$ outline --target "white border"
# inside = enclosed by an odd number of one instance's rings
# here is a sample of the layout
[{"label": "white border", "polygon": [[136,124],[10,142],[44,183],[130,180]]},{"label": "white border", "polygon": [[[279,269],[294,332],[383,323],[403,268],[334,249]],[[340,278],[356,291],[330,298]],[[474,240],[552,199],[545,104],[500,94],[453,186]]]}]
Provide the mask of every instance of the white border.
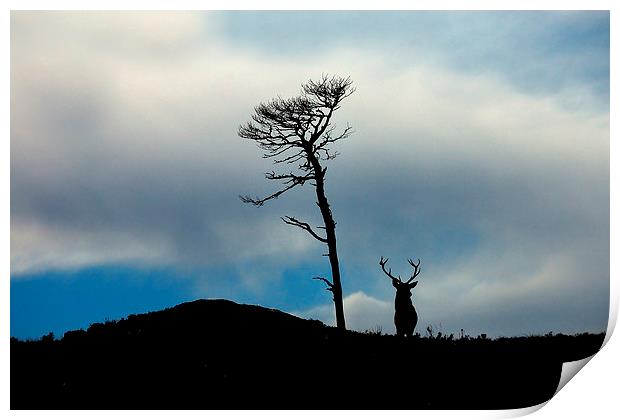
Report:
[{"label": "white border", "polygon": [[[3,3],[8,6],[1,11],[2,55],[6,60],[0,71],[5,88],[9,86],[10,76],[8,63],[10,55],[10,10],[100,10],[104,9],[125,10],[153,9],[158,10],[230,10],[259,9],[332,10],[336,9],[375,10],[387,9],[403,10],[611,10],[611,102],[611,139],[616,138],[617,87],[613,76],[618,73],[618,7],[613,0],[583,0],[459,1],[368,0],[346,1],[327,0],[269,1],[260,2],[247,0],[207,1],[188,0],[143,2],[126,0],[96,1],[20,1],[10,0]],[[611,258],[611,294],[610,318],[606,347],[577,375],[578,379],[571,381],[548,403],[531,409],[495,411],[392,411],[380,413],[395,418],[467,418],[500,418],[520,416],[535,411],[533,417],[542,419],[612,418],[619,412],[616,391],[620,372],[618,361],[618,339],[609,339],[617,318],[618,304],[617,263]],[[0,331],[2,339],[0,345],[2,401],[3,411],[9,410],[9,325],[10,205],[0,206],[2,230],[5,234],[2,238],[2,279],[0,297],[2,304]],[[6,204],[10,201],[10,136],[9,125],[10,95],[3,94],[1,126],[5,139],[0,159],[2,166],[0,187]],[[168,417],[168,412],[85,412],[77,411],[27,412],[10,411],[10,416],[18,418],[33,416],[51,418],[107,418],[111,415],[131,416]],[[318,417],[368,416],[376,417],[377,412],[297,412],[275,411],[271,412],[253,412],[251,417],[275,419],[305,418],[314,420]],[[611,140],[611,214],[618,214],[618,171],[614,167],[618,148]],[[618,255],[617,224],[611,218],[611,255]],[[248,414],[247,412],[217,411],[208,414],[220,418],[226,419]],[[174,414],[192,418],[204,418],[205,413],[200,411],[182,411]]]}]

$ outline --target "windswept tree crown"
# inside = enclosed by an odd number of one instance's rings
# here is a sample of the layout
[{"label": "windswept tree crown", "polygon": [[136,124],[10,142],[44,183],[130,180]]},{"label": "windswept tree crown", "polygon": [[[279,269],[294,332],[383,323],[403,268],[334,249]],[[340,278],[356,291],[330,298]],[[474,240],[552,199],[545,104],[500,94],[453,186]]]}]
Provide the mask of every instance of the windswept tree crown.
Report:
[{"label": "windswept tree crown", "polygon": [[279,174],[272,172],[266,174],[267,179],[284,181],[284,188],[269,196],[262,199],[242,196],[242,201],[259,206],[289,190],[308,181],[324,175],[325,169],[319,165],[320,161],[334,159],[339,153],[330,151],[330,146],[337,141],[348,137],[352,132],[352,128],[349,124],[341,131],[336,133],[336,126],[332,124],[333,113],[339,109],[341,102],[355,91],[350,78],[323,75],[318,81],[310,80],[302,85],[301,95],[287,99],[278,97],[256,106],[250,121],[239,127],[238,133],[240,137],[253,140],[264,151],[263,158],[274,158],[274,163],[297,164],[299,172],[295,173]]}]

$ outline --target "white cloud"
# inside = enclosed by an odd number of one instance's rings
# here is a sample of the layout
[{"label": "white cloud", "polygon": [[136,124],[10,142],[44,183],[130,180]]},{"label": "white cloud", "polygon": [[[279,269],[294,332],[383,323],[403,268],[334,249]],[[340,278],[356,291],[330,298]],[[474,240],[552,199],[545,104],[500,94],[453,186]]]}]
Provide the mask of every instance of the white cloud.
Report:
[{"label": "white cloud", "polygon": [[[395,330],[393,323],[393,303],[381,300],[368,296],[363,291],[358,291],[345,297],[343,303],[346,316],[347,328],[351,330],[362,331],[380,331],[383,333],[393,334]],[[332,305],[323,305],[296,313],[294,315],[309,319],[316,319],[321,321],[328,325],[335,325],[334,310]]]},{"label": "white cloud", "polygon": [[21,225],[18,221],[12,220],[11,249],[11,270],[13,275],[53,269],[80,268],[93,265],[117,263],[134,263],[139,262],[154,265],[164,265],[169,262],[171,252],[162,241],[156,239],[146,242],[144,238],[136,238],[126,232],[91,232],[88,236],[78,230],[74,232],[66,228],[55,231],[54,226],[48,226],[31,222]]},{"label": "white cloud", "polygon": [[[497,261],[493,265],[481,255],[467,265],[449,266],[438,273],[432,271],[419,278],[419,284],[414,290],[412,300],[420,318],[415,331],[425,336],[427,326],[432,326],[434,331],[458,336],[462,327],[466,334],[475,336],[483,332],[491,336],[543,334],[551,330],[568,332],[603,331],[606,324],[606,306],[605,297],[601,300],[595,291],[604,287],[604,267],[599,272],[589,273],[580,266],[580,262],[563,255],[550,256],[541,263],[536,262],[530,266],[526,261],[514,271],[506,273],[504,264],[515,267],[514,256],[506,256],[504,261]],[[394,292],[388,280],[382,278],[384,299],[378,299],[360,291],[349,294],[344,300],[347,328],[358,331],[376,330],[393,335],[395,331],[393,321],[394,309],[393,300]],[[295,315],[309,319],[318,319],[328,325],[335,325],[333,304],[327,304],[296,312]],[[600,311],[590,312],[593,304],[603,305]]]}]

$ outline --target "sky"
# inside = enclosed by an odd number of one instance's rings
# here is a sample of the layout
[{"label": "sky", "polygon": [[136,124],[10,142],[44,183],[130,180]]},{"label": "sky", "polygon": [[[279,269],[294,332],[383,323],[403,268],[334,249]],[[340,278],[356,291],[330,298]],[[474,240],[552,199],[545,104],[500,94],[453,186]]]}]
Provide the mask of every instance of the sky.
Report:
[{"label": "sky", "polygon": [[413,300],[420,317],[417,330],[423,334],[428,325],[446,333],[513,335],[606,330],[609,311],[609,146],[609,12],[301,12],[47,12],[15,11],[11,13],[11,235],[10,335],[33,339],[51,331],[60,337],[65,331],[201,298],[221,298],[269,307],[334,324],[332,296],[312,277],[330,275],[322,246],[302,231],[281,223],[280,216],[291,215],[318,225],[321,219],[309,184],[259,208],[241,203],[239,194],[267,195],[278,187],[262,176],[274,167],[254,144],[237,136],[238,126],[249,119],[255,105],[276,96],[297,96],[301,83],[326,73],[350,76],[357,90],[334,116],[337,127],[353,126],[355,133],[336,147],[341,156],[328,163],[326,190],[335,217],[348,328],[393,333],[393,288],[377,263],[384,255],[395,273],[409,277],[408,257],[423,261]]}]

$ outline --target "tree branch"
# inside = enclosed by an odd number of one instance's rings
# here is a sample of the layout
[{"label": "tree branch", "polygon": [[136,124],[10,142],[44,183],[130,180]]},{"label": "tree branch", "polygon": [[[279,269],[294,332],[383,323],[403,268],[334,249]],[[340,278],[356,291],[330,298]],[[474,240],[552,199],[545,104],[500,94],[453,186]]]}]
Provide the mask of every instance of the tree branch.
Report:
[{"label": "tree branch", "polygon": [[307,159],[306,155],[304,150],[301,150],[294,154],[281,159],[275,159],[274,162],[275,164],[284,163],[291,164],[303,159]]},{"label": "tree branch", "polygon": [[294,182],[286,187],[262,199],[257,197],[253,198],[247,195],[244,196],[240,195],[239,197],[242,202],[252,204],[258,207],[262,206],[266,202],[270,200],[275,199],[287,191],[299,185],[304,184],[300,182]]},{"label": "tree branch", "polygon": [[313,279],[320,280],[326,283],[328,287],[327,286],[326,290],[333,292],[333,284],[325,278],[323,277],[315,276],[317,277],[313,277]]},{"label": "tree branch", "polygon": [[309,173],[302,175],[296,175],[292,173],[286,174],[276,174],[274,170],[265,174],[265,178],[271,180],[287,180],[284,182],[285,184],[296,183],[302,186],[305,182],[316,179],[313,174]]},{"label": "tree branch", "polygon": [[308,232],[316,239],[324,243],[327,243],[327,239],[321,237],[317,234],[314,231],[310,226],[310,225],[304,222],[302,222],[294,218],[289,216],[281,217],[281,219],[287,224],[298,227]]},{"label": "tree branch", "polygon": [[334,126],[327,130],[323,136],[322,140],[315,148],[316,151],[322,149],[327,145],[349,137],[353,133],[352,128],[347,122],[347,126],[343,132],[339,135],[335,137],[332,137],[332,133],[336,127]]}]

